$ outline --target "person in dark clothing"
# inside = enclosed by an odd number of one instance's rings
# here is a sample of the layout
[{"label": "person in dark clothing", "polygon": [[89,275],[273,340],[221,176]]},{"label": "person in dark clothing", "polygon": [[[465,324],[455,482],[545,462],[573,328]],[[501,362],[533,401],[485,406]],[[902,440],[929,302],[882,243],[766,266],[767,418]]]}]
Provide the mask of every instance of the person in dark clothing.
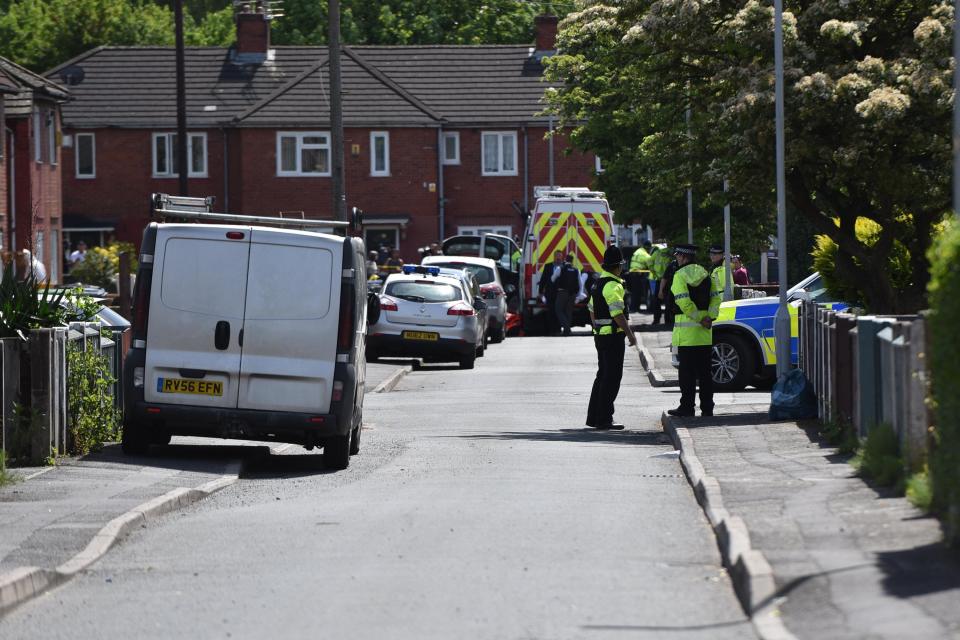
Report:
[{"label": "person in dark clothing", "polygon": [[625,350],[624,337],[632,346],[636,345],[636,339],[627,319],[624,297],[623,280],[619,277],[623,267],[623,258],[619,248],[612,246],[605,251],[600,277],[590,296],[588,306],[593,327],[594,341],[598,359],[598,368],[592,388],[587,413],[586,426],[601,430],[621,430],[625,425],[613,421],[615,401],[618,395],[622,378]]},{"label": "person in dark clothing", "polygon": [[674,275],[680,268],[676,258],[669,263],[661,280],[659,287],[659,296],[664,305],[663,312],[666,327],[671,330],[674,325],[674,296],[671,290]]},{"label": "person in dark clothing", "polygon": [[553,335],[557,333],[560,325],[557,321],[555,310],[556,306],[556,282],[559,278],[563,265],[563,253],[557,249],[554,254],[553,262],[545,264],[541,272],[538,286],[541,302],[547,306],[546,321],[546,330],[548,335]]},{"label": "person in dark clothing", "polygon": [[571,326],[575,299],[579,292],[580,284],[580,272],[573,264],[574,255],[568,254],[554,282],[555,290],[555,311],[562,335],[567,336],[571,335]]}]

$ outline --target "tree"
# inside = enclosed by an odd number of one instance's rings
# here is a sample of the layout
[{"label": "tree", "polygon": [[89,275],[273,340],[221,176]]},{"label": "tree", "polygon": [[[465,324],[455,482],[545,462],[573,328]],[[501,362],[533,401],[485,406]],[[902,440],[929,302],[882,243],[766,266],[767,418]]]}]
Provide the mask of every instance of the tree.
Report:
[{"label": "tree", "polygon": [[[838,0],[789,0],[785,17],[786,114],[788,199],[791,207],[821,233],[835,240],[837,277],[861,282],[867,306],[876,312],[906,312],[922,307],[929,271],[926,256],[932,229],[950,208],[952,69],[951,47],[953,12],[951,3],[914,0],[879,0],[868,4]],[[565,84],[549,101],[564,123],[577,125],[574,142],[603,156],[608,175],[622,181],[615,191],[630,191],[631,207],[652,207],[673,201],[690,184],[708,205],[723,202],[722,178],[729,178],[734,205],[758,212],[758,221],[766,224],[774,207],[774,99],[772,47],[772,8],[756,0],[627,0],[612,2],[586,0],[561,24],[561,55],[551,60],[548,76]],[[884,267],[895,240],[907,247],[911,273],[905,284],[894,282]],[[871,219],[880,227],[872,246],[858,239],[854,229],[858,218]]]}]

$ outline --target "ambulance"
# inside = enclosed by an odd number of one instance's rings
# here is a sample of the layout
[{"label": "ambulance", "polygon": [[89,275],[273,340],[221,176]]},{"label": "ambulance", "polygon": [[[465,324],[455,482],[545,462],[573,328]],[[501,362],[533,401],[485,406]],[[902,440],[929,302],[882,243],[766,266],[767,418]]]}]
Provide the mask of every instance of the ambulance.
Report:
[{"label": "ambulance", "polygon": [[545,265],[552,262],[555,251],[574,255],[574,265],[581,273],[581,289],[575,309],[573,322],[575,326],[590,324],[584,297],[589,293],[592,282],[599,276],[604,253],[608,245],[615,243],[612,211],[604,193],[582,188],[556,188],[536,188],[536,201],[525,231],[521,262],[522,267],[521,290],[523,329],[528,336],[547,332],[549,311],[539,295],[539,279]]}]

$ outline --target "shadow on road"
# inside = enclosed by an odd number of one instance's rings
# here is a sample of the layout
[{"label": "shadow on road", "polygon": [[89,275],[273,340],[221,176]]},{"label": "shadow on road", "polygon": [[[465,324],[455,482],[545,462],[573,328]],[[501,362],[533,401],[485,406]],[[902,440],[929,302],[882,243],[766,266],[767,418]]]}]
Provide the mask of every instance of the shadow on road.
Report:
[{"label": "shadow on road", "polygon": [[148,455],[136,456],[124,454],[119,444],[109,444],[101,451],[88,454],[78,459],[86,466],[94,466],[98,463],[113,465],[128,465],[140,467],[148,467],[197,472],[222,473],[225,464],[236,459],[250,460],[269,456],[270,450],[268,446],[207,445],[177,444],[151,447]]},{"label": "shadow on road", "polygon": [[602,431],[585,427],[578,429],[566,429],[542,430],[525,432],[513,431],[461,435],[439,436],[462,439],[489,440],[523,440],[547,442],[607,443],[614,444],[656,446],[670,444],[669,436],[660,431],[636,431],[632,430],[614,431]]},{"label": "shadow on road", "polygon": [[255,458],[247,461],[242,474],[243,479],[280,479],[322,475],[336,472],[327,468],[324,463],[324,458],[322,454],[315,452],[301,455],[269,455]]}]

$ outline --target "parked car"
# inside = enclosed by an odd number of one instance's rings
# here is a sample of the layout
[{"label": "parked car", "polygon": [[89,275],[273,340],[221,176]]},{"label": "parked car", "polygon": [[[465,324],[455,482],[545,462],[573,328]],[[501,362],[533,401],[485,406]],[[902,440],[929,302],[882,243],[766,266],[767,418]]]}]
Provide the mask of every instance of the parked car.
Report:
[{"label": "parked car", "polygon": [[[719,318],[713,325],[712,375],[715,391],[740,391],[750,384],[764,384],[772,380],[775,375],[776,361],[775,318],[779,303],[779,296],[735,300],[721,303]],[[798,362],[797,346],[798,342],[797,312],[801,301],[807,300],[819,303],[839,311],[849,308],[848,304],[832,300],[818,273],[813,273],[787,291],[788,307],[791,318],[791,360],[794,365]]]},{"label": "parked car", "polygon": [[462,369],[473,369],[476,357],[483,353],[486,338],[484,322],[486,306],[482,299],[473,295],[465,279],[454,273],[441,273],[441,267],[406,265],[402,273],[390,275],[385,282],[379,305],[380,312],[378,321],[370,326],[367,339],[368,359],[375,359],[382,356],[405,356],[420,357],[429,362],[457,361]]},{"label": "parked car", "polygon": [[462,269],[474,275],[478,283],[481,296],[488,308],[488,327],[487,332],[492,342],[499,343],[506,337],[507,296],[496,264],[493,259],[463,256],[425,256],[422,261],[423,265],[437,266],[454,269]]},{"label": "parked car", "polygon": [[[323,233],[243,224],[244,216],[211,213],[209,218],[238,224],[205,224],[202,213],[183,211],[202,198],[169,198],[155,203],[161,214],[177,218],[198,218],[201,224],[151,223],[144,231],[134,302],[132,345],[124,367],[125,398],[123,451],[143,454],[151,444],[168,442],[172,434],[277,441],[322,447],[328,467],[345,468],[351,454],[358,453],[364,389],[367,301],[364,246],[360,239]],[[293,222],[277,218],[277,226]]]}]

